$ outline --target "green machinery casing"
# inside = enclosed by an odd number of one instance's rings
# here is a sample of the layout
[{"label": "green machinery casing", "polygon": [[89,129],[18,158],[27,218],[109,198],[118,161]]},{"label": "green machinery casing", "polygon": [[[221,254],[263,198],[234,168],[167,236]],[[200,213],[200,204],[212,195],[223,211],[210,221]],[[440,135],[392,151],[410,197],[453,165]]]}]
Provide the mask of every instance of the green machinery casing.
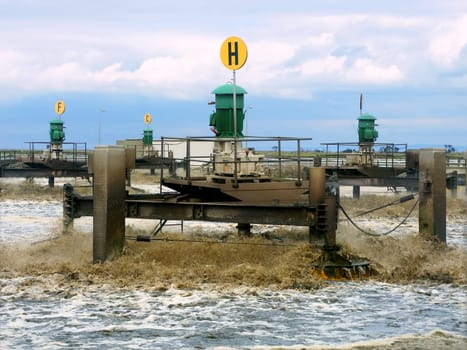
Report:
[{"label": "green machinery casing", "polygon": [[358,119],[358,129],[359,143],[370,143],[376,141],[378,136],[378,132],[375,128],[376,124],[375,125],[376,118],[369,114],[361,114]]},{"label": "green machinery casing", "polygon": [[55,144],[57,143],[61,143],[65,140],[65,136],[63,122],[61,119],[53,119],[50,123],[50,142]]},{"label": "green machinery casing", "polygon": [[153,130],[148,128],[144,130],[143,137],[143,145],[146,146],[151,146],[153,142]]},{"label": "green machinery casing", "polygon": [[244,113],[244,95],[248,92],[237,84],[235,89],[236,97],[236,120],[237,118],[236,127],[236,135],[235,133],[233,115],[234,108],[233,107],[233,84],[226,84],[218,87],[211,92],[216,95],[215,96],[216,111],[210,115],[210,126],[215,128],[217,132],[216,137],[222,138],[243,137],[243,124],[245,116]]}]

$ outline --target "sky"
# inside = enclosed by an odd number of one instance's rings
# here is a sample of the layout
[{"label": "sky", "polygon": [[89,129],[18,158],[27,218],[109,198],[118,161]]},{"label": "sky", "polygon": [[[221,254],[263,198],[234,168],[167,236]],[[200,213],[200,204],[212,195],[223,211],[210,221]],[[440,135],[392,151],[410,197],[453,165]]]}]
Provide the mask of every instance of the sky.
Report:
[{"label": "sky", "polygon": [[232,81],[233,73],[222,64],[219,53],[223,41],[230,36],[241,37],[248,47],[248,58],[244,66],[236,71],[236,83],[247,91],[245,132],[249,135],[266,136],[310,137],[314,140],[307,147],[319,149],[326,142],[358,142],[359,96],[363,93],[363,111],[377,117],[378,142],[408,144],[408,148],[454,146],[459,150],[467,148],[467,0],[364,1],[360,0],[239,0],[235,1],[191,0],[76,1],[62,0],[0,0],[0,149],[27,148],[26,142],[49,141],[49,121],[55,118],[54,103],[60,99],[66,103],[66,112],[61,116],[66,126],[66,142],[86,142],[89,149],[98,144],[115,144],[116,140],[140,138],[145,128],[144,115],[150,113],[155,137],[210,136],[209,116],[213,109],[209,102],[216,87]]}]

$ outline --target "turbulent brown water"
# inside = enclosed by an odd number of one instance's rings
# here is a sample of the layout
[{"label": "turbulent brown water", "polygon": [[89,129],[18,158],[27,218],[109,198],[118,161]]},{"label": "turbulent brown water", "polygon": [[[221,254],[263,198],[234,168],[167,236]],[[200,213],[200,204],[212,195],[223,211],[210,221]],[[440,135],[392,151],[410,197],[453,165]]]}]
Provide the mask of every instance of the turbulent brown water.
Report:
[{"label": "turbulent brown water", "polygon": [[[231,240],[223,243],[211,243],[212,237],[205,243],[198,239],[195,243],[188,241],[170,241],[173,240],[185,240],[186,236],[170,234],[166,236],[171,240],[146,243],[128,241],[122,257],[114,261],[95,265],[91,264],[92,250],[92,238],[90,234],[74,232],[64,236],[60,236],[34,245],[20,244],[3,246],[0,267],[4,272],[15,274],[41,275],[59,273],[74,283],[111,283],[120,286],[136,285],[149,287],[156,286],[162,288],[173,285],[183,288],[192,288],[204,283],[236,284],[260,287],[291,288],[318,288],[326,282],[311,275],[311,263],[320,255],[320,249],[295,242],[291,246],[273,245],[266,239],[254,239],[248,241]],[[405,282],[421,280],[428,280],[446,283],[467,284],[465,249],[454,247],[445,247],[431,240],[412,235],[397,239],[389,237],[379,238],[363,237],[350,227],[345,227],[346,233],[339,236],[343,246],[343,254],[348,253],[369,259],[372,263],[374,274],[371,278],[378,281]]]},{"label": "turbulent brown water", "polygon": [[[92,264],[92,234],[89,229],[77,230],[66,235],[60,235],[60,192],[23,184],[19,187],[2,186],[0,202],[4,204],[0,219],[9,218],[7,231],[12,232],[12,224],[36,241],[20,239],[0,244],[0,311],[5,315],[0,318],[0,345],[10,347],[61,348],[83,347],[100,348],[111,335],[111,348],[165,348],[172,343],[177,348],[213,348],[220,346],[238,348],[271,348],[361,349],[418,348],[463,349],[467,338],[460,336],[467,334],[465,294],[467,287],[466,265],[467,257],[465,242],[467,213],[465,198],[448,199],[448,238],[457,243],[445,246],[417,233],[416,219],[412,218],[393,235],[375,238],[362,234],[341,217],[337,240],[342,246],[342,252],[371,260],[373,275],[362,281],[335,282],[319,278],[312,272],[311,264],[320,254],[320,249],[306,244],[307,229],[257,226],[251,239],[237,239],[233,226],[216,225],[215,229],[198,224],[180,234],[178,227],[166,231],[164,240],[145,243],[127,240],[123,256],[111,262]],[[357,222],[365,228],[380,232],[395,225],[411,206],[410,202],[375,212]],[[388,198],[370,195],[358,201],[343,197],[342,205],[353,215],[386,203]],[[29,205],[32,211],[39,204],[49,214],[39,218],[24,216],[18,206]],[[126,235],[141,234],[145,226],[132,221]],[[45,335],[55,330],[64,335]],[[159,318],[169,329],[160,328]],[[54,318],[47,310],[57,310]],[[228,315],[242,319],[243,325]],[[183,319],[190,319],[193,324],[185,324]]]}]

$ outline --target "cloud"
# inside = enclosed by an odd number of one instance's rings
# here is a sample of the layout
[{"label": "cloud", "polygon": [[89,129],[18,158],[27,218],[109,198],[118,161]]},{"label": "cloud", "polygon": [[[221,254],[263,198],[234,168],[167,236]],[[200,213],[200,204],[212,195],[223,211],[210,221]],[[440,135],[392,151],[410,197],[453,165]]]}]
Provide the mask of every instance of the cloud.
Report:
[{"label": "cloud", "polygon": [[348,82],[356,82],[368,84],[372,84],[383,85],[388,83],[399,82],[404,79],[404,76],[400,69],[394,64],[386,65],[381,65],[368,59],[358,59],[352,66],[347,73],[345,77]]},{"label": "cloud", "polygon": [[459,58],[461,53],[467,46],[467,13],[461,17],[439,23],[435,28],[433,37],[429,44],[429,52],[431,55],[434,62],[446,68],[452,68],[453,66]]},{"label": "cloud", "polygon": [[[232,30],[243,34],[249,49],[248,63],[238,72],[239,84],[260,95],[304,99],[312,98],[318,89],[359,87],[363,85],[391,87],[403,84],[423,86],[438,84],[442,75],[457,69],[467,42],[467,15],[456,17],[424,17],[357,13],[343,13],[332,16],[290,9],[282,13],[275,12],[279,7],[275,7],[264,15],[244,14],[242,18],[258,20],[241,23],[232,22]],[[231,78],[231,73],[221,65],[219,51],[228,23],[220,31],[206,32],[227,17],[210,24],[210,17],[197,8],[198,17],[193,20],[194,25],[185,23],[178,29],[176,23],[162,28],[152,22],[151,14],[138,14],[137,21],[121,26],[122,14],[115,14],[103,23],[96,23],[94,16],[77,21],[66,17],[55,22],[46,22],[39,19],[28,21],[11,18],[6,20],[0,36],[0,85],[8,94],[53,91],[90,91],[127,92],[185,99],[199,98]],[[466,86],[465,77],[459,72],[454,76],[443,79],[443,83],[458,87]],[[165,11],[163,16],[175,16],[169,11]],[[157,18],[163,20],[160,13]]]}]

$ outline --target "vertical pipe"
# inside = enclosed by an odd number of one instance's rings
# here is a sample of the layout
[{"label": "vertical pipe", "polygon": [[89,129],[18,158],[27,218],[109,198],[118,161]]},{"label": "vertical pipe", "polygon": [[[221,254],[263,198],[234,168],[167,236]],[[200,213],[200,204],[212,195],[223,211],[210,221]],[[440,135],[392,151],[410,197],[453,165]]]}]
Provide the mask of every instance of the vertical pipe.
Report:
[{"label": "vertical pipe", "polygon": [[236,104],[237,106],[236,99],[236,71],[234,68],[233,73],[233,117],[234,135],[235,141],[236,143],[237,133],[237,109]]},{"label": "vertical pipe", "polygon": [[160,152],[159,158],[160,162],[160,175],[159,188],[159,192],[162,193],[163,175],[164,177],[163,171],[164,163],[163,165],[164,153],[164,137],[161,137]]},{"label": "vertical pipe", "polygon": [[421,149],[419,155],[419,194],[420,198],[419,205],[419,232],[433,235],[441,242],[446,243],[446,154],[444,149]]},{"label": "vertical pipe", "polygon": [[297,139],[297,178],[299,182],[301,179],[301,148],[300,139]]},{"label": "vertical pipe", "polygon": [[326,144],[326,149],[325,153],[326,151],[325,156],[326,157],[325,160],[326,158],[325,164],[327,168],[328,164],[328,154],[329,146],[330,145]]},{"label": "vertical pipe", "polygon": [[122,146],[96,146],[93,158],[93,177],[94,181],[93,188],[93,262],[100,262],[120,256],[124,245],[125,227],[125,199],[126,195],[125,188],[125,148]]},{"label": "vertical pipe", "polygon": [[233,186],[234,188],[238,188],[238,175],[237,152],[237,138],[235,138],[234,141],[234,162],[234,179]]},{"label": "vertical pipe", "polygon": [[279,137],[278,142],[278,150],[279,166],[279,179],[281,179],[282,175],[282,161],[281,156],[282,158],[281,145],[281,140]]},{"label": "vertical pipe", "polygon": [[189,180],[191,176],[190,170],[191,170],[190,160],[191,154],[190,156],[191,151],[190,146],[191,148],[190,140],[188,137],[186,140],[186,149],[185,166],[185,170],[186,178]]},{"label": "vertical pipe", "polygon": [[233,112],[234,140],[234,182],[233,187],[236,188],[238,187],[238,178],[237,149],[237,113],[236,92],[236,71],[234,68],[233,73]]},{"label": "vertical pipe", "polygon": [[340,156],[339,150],[340,152],[339,147],[339,142],[337,145],[337,164],[336,168],[339,169],[339,154]]}]

